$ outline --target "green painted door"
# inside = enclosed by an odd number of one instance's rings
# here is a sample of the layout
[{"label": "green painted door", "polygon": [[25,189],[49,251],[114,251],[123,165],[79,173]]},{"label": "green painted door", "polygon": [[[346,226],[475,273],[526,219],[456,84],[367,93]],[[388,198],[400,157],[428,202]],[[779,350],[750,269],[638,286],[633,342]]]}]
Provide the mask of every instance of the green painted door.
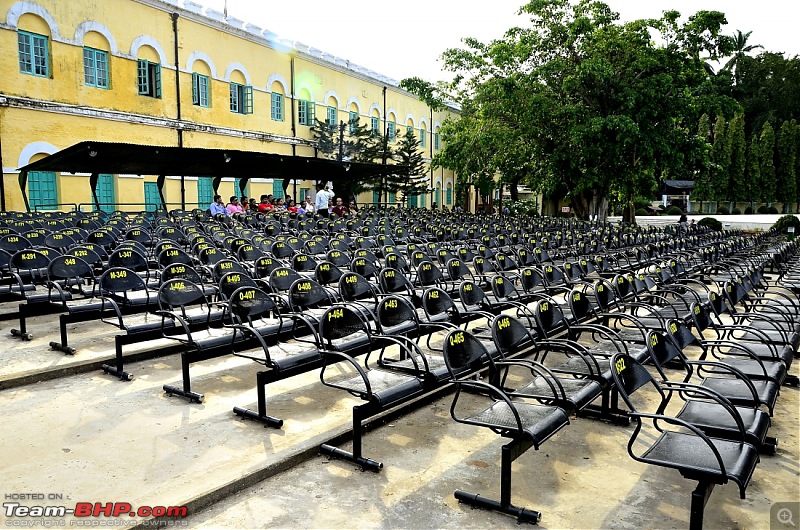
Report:
[{"label": "green painted door", "polygon": [[110,213],[116,209],[115,206],[114,177],[110,174],[100,174],[98,179],[96,191],[98,200],[100,204],[100,209],[105,212]]},{"label": "green painted door", "polygon": [[54,205],[58,202],[57,194],[56,175],[54,172],[42,172],[32,171],[28,173],[28,190],[29,202],[31,210],[38,208],[40,210],[45,209],[52,210],[58,208]]},{"label": "green painted door", "polygon": [[146,211],[153,212],[158,209],[162,208],[161,199],[159,192],[157,183],[151,182],[144,182],[144,197],[146,205]]},{"label": "green painted door", "polygon": [[197,182],[198,192],[198,208],[203,209],[208,209],[213,201],[213,177],[199,177]]}]

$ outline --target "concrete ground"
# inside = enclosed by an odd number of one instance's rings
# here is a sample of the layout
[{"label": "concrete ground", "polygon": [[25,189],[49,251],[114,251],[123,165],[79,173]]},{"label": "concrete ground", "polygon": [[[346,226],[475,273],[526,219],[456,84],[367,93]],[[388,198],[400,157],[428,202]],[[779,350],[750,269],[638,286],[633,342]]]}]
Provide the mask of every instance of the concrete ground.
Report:
[{"label": "concrete ground", "polygon": [[[363,472],[352,464],[319,455],[319,445],[328,441],[346,448],[354,398],[320,384],[317,371],[268,386],[269,412],[286,419],[282,430],[239,419],[232,413],[233,406],[255,407],[255,375],[258,365],[246,360],[226,356],[192,366],[193,387],[207,396],[202,404],[190,404],[182,398],[165,396],[161,385],[180,383],[180,358],[177,354],[130,363],[127,367],[137,378],[124,383],[99,371],[99,364],[113,357],[113,329],[91,324],[75,326],[75,357],[48,350],[48,341],[58,339],[57,316],[32,318],[33,342],[23,342],[7,334],[17,323],[1,321],[0,408],[4,413],[0,431],[0,479],[6,503],[73,506],[76,502],[126,502],[134,506],[188,506],[189,517],[180,522],[191,528],[516,528],[514,518],[461,505],[452,495],[456,488],[499,498],[500,448],[504,441],[487,430],[455,423],[448,414],[452,397],[448,395],[370,431],[364,439],[364,453],[385,465],[381,473]],[[543,512],[542,528],[687,528],[690,496],[695,484],[672,470],[647,466],[630,459],[626,447],[633,429],[582,418],[575,418],[538,451],[532,449],[516,460],[513,470],[513,503]],[[706,507],[706,528],[769,528],[773,503],[800,501],[800,401],[797,387],[783,387],[770,433],[780,439],[776,456],[763,456],[743,501],[733,483],[715,488]],[[31,518],[10,516],[4,506],[0,526],[18,526],[62,520],[67,525],[87,522],[77,518]],[[119,519],[102,517],[93,522],[119,526]],[[43,494],[46,500],[24,499],[28,494]],[[128,517],[121,522],[141,521],[139,517]],[[0,312],[14,309],[5,303]],[[652,432],[640,439],[653,440]]]}]

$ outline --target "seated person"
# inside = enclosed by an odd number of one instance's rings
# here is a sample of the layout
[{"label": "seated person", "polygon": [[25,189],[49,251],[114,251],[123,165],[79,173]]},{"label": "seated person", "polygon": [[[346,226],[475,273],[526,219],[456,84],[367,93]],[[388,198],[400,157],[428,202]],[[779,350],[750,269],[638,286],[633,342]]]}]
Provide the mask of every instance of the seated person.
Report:
[{"label": "seated person", "polygon": [[238,197],[234,195],[230,197],[230,202],[226,208],[229,215],[231,216],[236,213],[242,213],[244,212],[242,207],[239,203]]},{"label": "seated person", "polygon": [[261,195],[261,202],[258,206],[258,211],[262,213],[266,213],[270,212],[274,209],[272,204],[270,203],[268,195]]},{"label": "seated person", "polygon": [[226,208],[223,203],[221,195],[214,195],[214,199],[210,206],[209,205],[209,210],[211,217],[215,217],[218,214],[223,214],[227,216],[228,212]]},{"label": "seated person", "polygon": [[345,217],[349,211],[347,207],[343,204],[343,200],[341,197],[337,197],[336,202],[331,211],[340,217]]}]

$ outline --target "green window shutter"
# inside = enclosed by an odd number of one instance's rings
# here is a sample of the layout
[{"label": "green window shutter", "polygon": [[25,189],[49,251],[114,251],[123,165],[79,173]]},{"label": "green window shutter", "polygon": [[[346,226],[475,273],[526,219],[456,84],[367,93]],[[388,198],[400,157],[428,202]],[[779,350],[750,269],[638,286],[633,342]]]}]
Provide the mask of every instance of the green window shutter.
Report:
[{"label": "green window shutter", "polygon": [[161,98],[162,94],[161,73],[161,64],[152,64],[155,89],[152,97]]},{"label": "green window shutter", "polygon": [[137,77],[138,95],[149,95],[150,89],[148,62],[147,60],[139,59],[137,62]]},{"label": "green window shutter", "polygon": [[379,135],[379,118],[377,117],[371,117],[371,131],[373,136],[375,136]]},{"label": "green window shutter", "polygon": [[273,197],[277,199],[280,198],[284,198],[283,182],[279,179],[275,179],[277,180],[273,180],[273,194],[272,192]]},{"label": "green window shutter", "polygon": [[315,105],[313,101],[309,101],[308,104],[308,113],[309,117],[308,124],[306,125],[313,126],[315,122]]},{"label": "green window shutter", "polygon": [[439,132],[435,132],[434,135],[434,148],[435,150],[439,150],[440,148],[440,141]]},{"label": "green window shutter", "polygon": [[84,68],[85,84],[89,86],[96,86],[97,81],[96,79],[95,56],[94,51],[84,47],[83,52]]},{"label": "green window shutter", "polygon": [[396,126],[395,122],[391,121],[389,121],[387,126],[389,141],[395,141],[396,133]]},{"label": "green window shutter", "polygon": [[153,182],[145,182],[144,185],[145,210],[149,212],[153,212],[161,208],[162,208],[161,198],[157,183]]},{"label": "green window shutter", "polygon": [[278,93],[271,93],[271,119],[275,121],[283,121],[283,95]]},{"label": "green window shutter", "polygon": [[198,177],[198,208],[208,208],[213,200],[213,177]]},{"label": "green window shutter", "polygon": [[391,205],[392,204],[396,202],[396,192],[390,192],[389,195],[388,201]]},{"label": "green window shutter", "polygon": [[451,205],[452,203],[452,187],[448,187],[446,190],[446,203],[447,205]]},{"label": "green window shutter", "polygon": [[95,58],[97,85],[100,88],[104,88],[108,89],[110,87],[108,61],[108,55],[105,51],[95,50]]},{"label": "green window shutter", "polygon": [[57,195],[56,174],[53,172],[40,172],[32,171],[28,173],[28,186],[29,202],[32,209],[56,209],[55,205],[58,201]]},{"label": "green window shutter", "polygon": [[372,202],[376,204],[380,203],[381,198],[380,196],[380,192],[377,190],[373,190],[373,193]]},{"label": "green window shutter", "polygon": [[412,195],[408,197],[408,206],[411,207],[417,207],[418,203],[418,196],[416,195]]},{"label": "green window shutter", "polygon": [[349,134],[354,134],[357,123],[358,125],[359,119],[358,112],[354,111],[350,111],[348,119],[349,127]]},{"label": "green window shutter", "polygon": [[423,193],[419,195],[420,201],[420,207],[426,207],[426,199],[427,195]]},{"label": "green window shutter", "polygon": [[329,106],[327,109],[327,122],[330,127],[334,127],[337,123],[338,119],[337,112],[337,108]]},{"label": "green window shutter", "polygon": [[42,77],[49,77],[49,51],[48,38],[44,36],[21,31],[18,31],[18,42],[19,64],[20,72]]},{"label": "green window shutter", "polygon": [[300,125],[306,125],[306,116],[307,112],[306,108],[307,102],[301,99],[298,103],[298,121]]},{"label": "green window shutter", "polygon": [[200,86],[199,88],[200,78],[197,73],[192,73],[192,99],[193,105],[200,105]]},{"label": "green window shutter", "polygon": [[253,94],[253,90],[252,86],[243,86],[244,101],[244,105],[243,114],[253,114],[254,107]]},{"label": "green window shutter", "polygon": [[413,126],[407,126],[406,131],[407,134],[413,134],[413,130],[414,130]]},{"label": "green window shutter", "polygon": [[240,91],[240,85],[234,83],[230,83],[230,111],[234,113],[240,113],[240,103],[239,99]]},{"label": "green window shutter", "polygon": [[98,180],[96,191],[101,210],[110,213],[114,211],[115,202],[114,183],[114,179],[113,175],[107,174],[100,174]]},{"label": "green window shutter", "polygon": [[420,147],[425,149],[426,145],[426,131],[422,129],[420,129],[419,133],[420,143]]},{"label": "green window shutter", "polygon": [[18,31],[19,68],[21,73],[33,74],[32,40],[32,35]]}]

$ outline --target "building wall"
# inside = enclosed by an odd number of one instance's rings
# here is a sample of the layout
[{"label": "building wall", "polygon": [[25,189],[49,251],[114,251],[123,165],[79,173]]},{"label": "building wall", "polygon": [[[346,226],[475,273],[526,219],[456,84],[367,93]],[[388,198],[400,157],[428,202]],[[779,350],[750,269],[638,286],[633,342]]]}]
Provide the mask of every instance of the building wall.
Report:
[{"label": "building wall", "polygon": [[[315,156],[311,128],[298,123],[297,99],[312,100],[317,118],[325,119],[329,105],[337,109],[337,119],[347,121],[350,110],[358,111],[361,122],[369,125],[371,116],[378,117],[383,132],[387,116],[396,122],[398,135],[403,134],[407,124],[426,131],[425,157],[430,159],[434,128],[447,118],[448,112],[431,113],[427,106],[383,76],[297,43],[277,41],[271,32],[230,19],[226,22],[215,11],[200,12],[195,4],[178,2],[179,6],[159,0],[44,0],[28,1],[0,0],[0,70],[0,137],[6,210],[24,210],[16,169],[41,157],[86,140],[178,146],[179,129],[185,147],[217,148]],[[21,73],[18,39],[19,31],[45,36],[48,40],[48,76]],[[57,174],[58,202],[84,205],[92,200],[87,176]],[[84,76],[84,47],[108,53],[109,88],[88,87]],[[155,176],[115,176],[114,188],[117,202],[144,203],[144,182],[155,182]],[[161,65],[161,97],[150,97],[138,94],[137,62],[140,58]],[[252,114],[231,112],[231,82],[252,88]],[[209,106],[193,104],[193,73],[209,78]],[[167,179],[164,189],[165,198],[172,208],[181,206],[180,179]],[[456,184],[452,172],[438,170],[431,180],[431,189]],[[188,209],[197,202],[197,180],[186,179],[184,200]],[[273,120],[270,112],[273,91],[283,96],[283,120]],[[251,196],[273,192],[273,182],[261,179],[250,184]],[[226,198],[233,193],[233,183],[223,182],[218,192]],[[173,17],[176,12],[178,33],[176,61]],[[297,189],[314,187],[310,181],[298,182]],[[121,209],[138,210],[142,207],[132,204]],[[371,202],[371,193],[361,197]]]}]

